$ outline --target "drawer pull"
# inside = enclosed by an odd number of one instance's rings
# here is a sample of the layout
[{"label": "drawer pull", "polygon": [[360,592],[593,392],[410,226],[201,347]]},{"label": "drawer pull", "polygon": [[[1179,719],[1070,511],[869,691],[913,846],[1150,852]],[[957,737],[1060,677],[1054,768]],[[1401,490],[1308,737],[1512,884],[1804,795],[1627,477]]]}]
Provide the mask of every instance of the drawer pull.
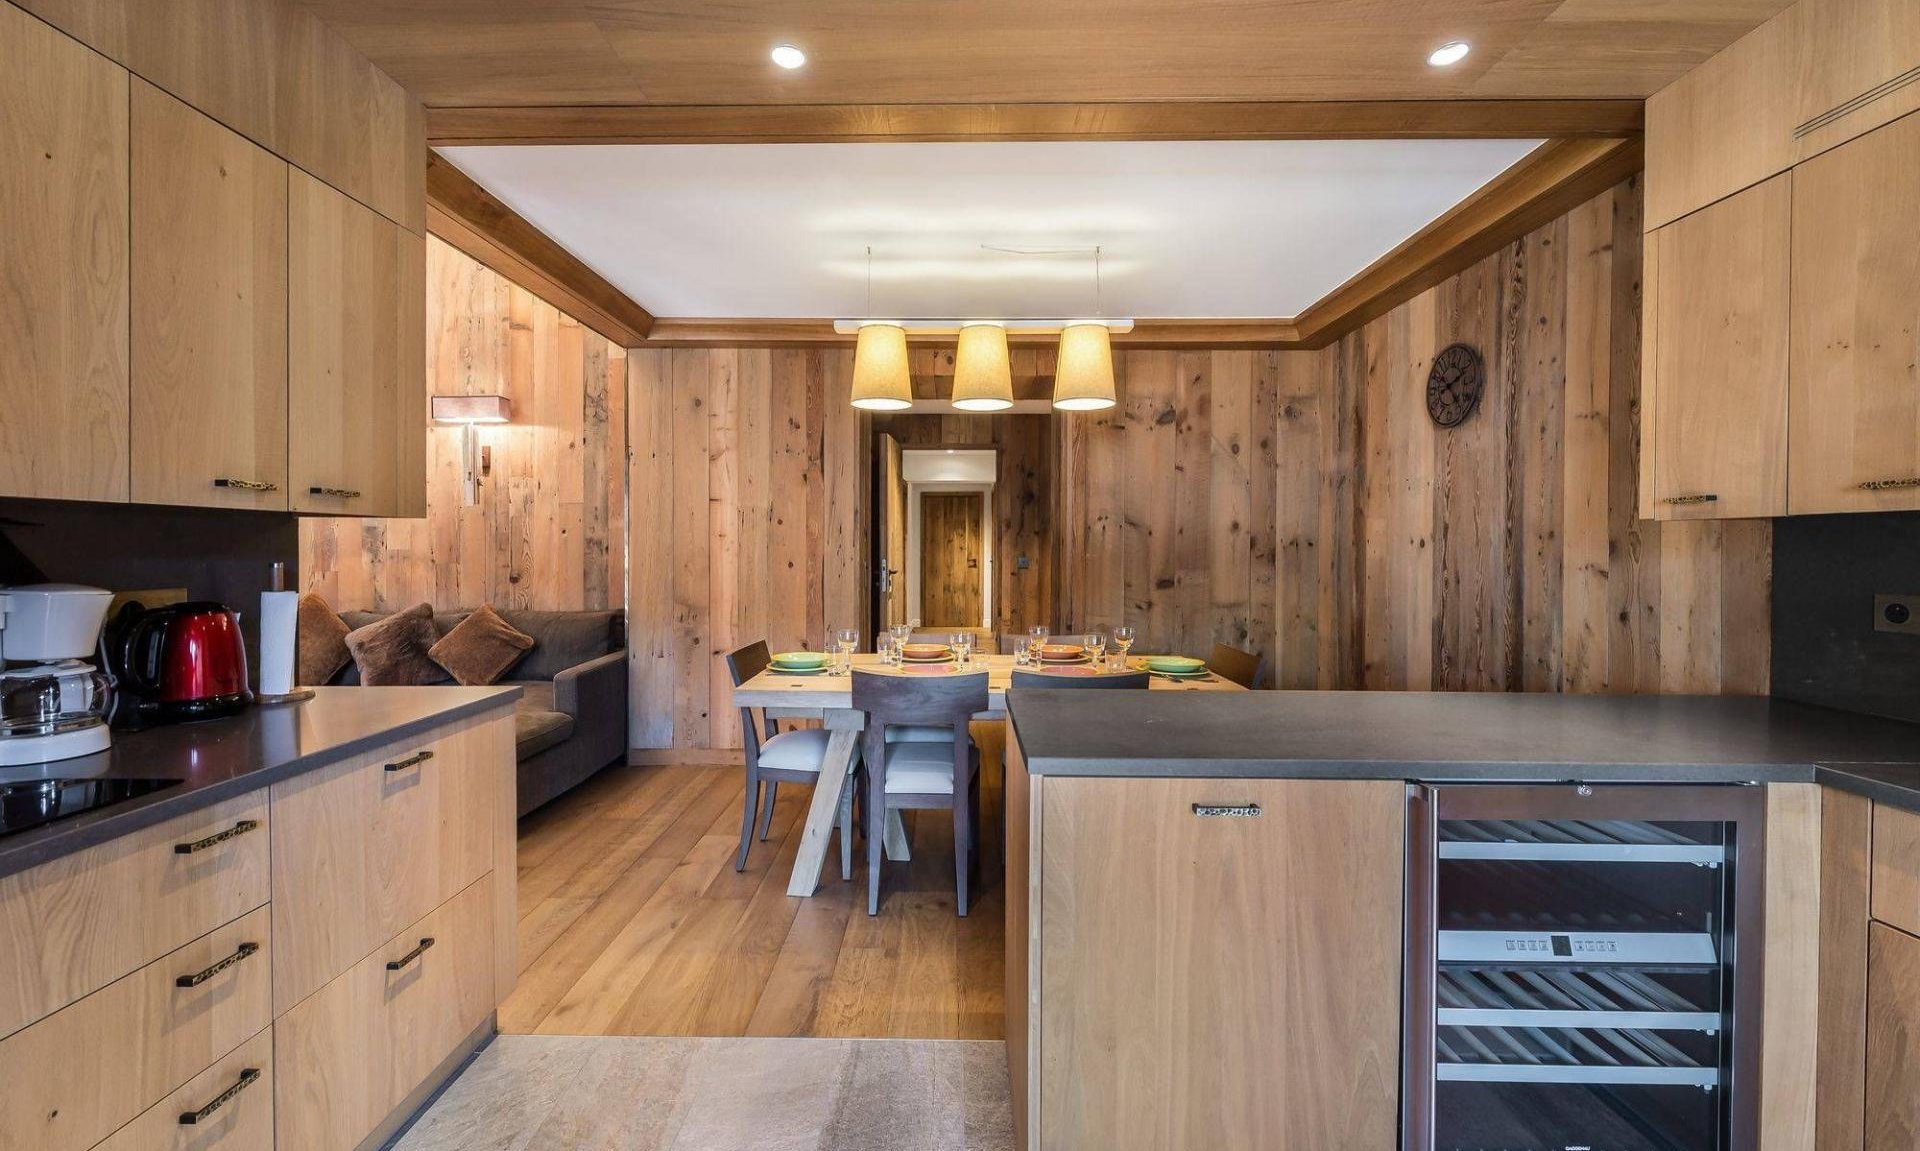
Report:
[{"label": "drawer pull", "polygon": [[435,944],[435,939],[431,937],[426,937],[419,940],[417,946],[397,960],[387,961],[386,966],[387,971],[399,971],[408,966]]},{"label": "drawer pull", "polygon": [[174,850],[176,854],[193,854],[211,848],[229,840],[257,829],[260,825],[258,820],[244,819],[236,822],[233,827],[202,839],[187,843],[176,844]]},{"label": "drawer pull", "polygon": [[413,755],[397,761],[385,764],[384,770],[389,773],[401,772],[420,765],[434,756],[434,752],[430,750],[423,750]]},{"label": "drawer pull", "polygon": [[176,977],[176,986],[180,988],[190,988],[198,986],[230,967],[259,952],[259,944],[250,941],[242,942],[234,953],[198,973]]},{"label": "drawer pull", "polygon": [[1864,482],[1858,485],[1861,491],[1883,491],[1915,488],[1920,487],[1920,477],[1910,477],[1906,478],[1873,480]]},{"label": "drawer pull", "polygon": [[1194,803],[1192,809],[1194,815],[1204,818],[1256,818],[1262,816],[1262,810],[1258,803],[1219,805]]},{"label": "drawer pull", "polygon": [[261,1071],[257,1068],[244,1068],[235,1083],[196,1111],[180,1113],[178,1124],[189,1126],[201,1123],[255,1082],[261,1078]]},{"label": "drawer pull", "polygon": [[1661,500],[1662,504],[1677,506],[1703,504],[1717,502],[1718,496],[1714,493],[1701,493],[1667,497]]},{"label": "drawer pull", "polygon": [[228,477],[221,477],[213,479],[213,485],[217,487],[252,492],[270,492],[278,490],[278,485],[273,482],[241,479]]},{"label": "drawer pull", "polygon": [[331,497],[345,499],[355,499],[360,497],[362,493],[358,490],[334,487],[316,486],[310,486],[309,495]]}]

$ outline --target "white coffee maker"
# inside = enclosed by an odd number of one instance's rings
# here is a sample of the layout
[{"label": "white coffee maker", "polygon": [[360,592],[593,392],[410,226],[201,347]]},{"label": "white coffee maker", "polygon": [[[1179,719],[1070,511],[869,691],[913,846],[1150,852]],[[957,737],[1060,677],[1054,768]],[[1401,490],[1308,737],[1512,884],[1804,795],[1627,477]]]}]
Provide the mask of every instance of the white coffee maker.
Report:
[{"label": "white coffee maker", "polygon": [[0,587],[0,682],[0,767],[47,763],[101,752],[111,745],[106,716],[110,695],[110,679],[82,659],[95,651],[113,593],[101,589],[68,583]]}]

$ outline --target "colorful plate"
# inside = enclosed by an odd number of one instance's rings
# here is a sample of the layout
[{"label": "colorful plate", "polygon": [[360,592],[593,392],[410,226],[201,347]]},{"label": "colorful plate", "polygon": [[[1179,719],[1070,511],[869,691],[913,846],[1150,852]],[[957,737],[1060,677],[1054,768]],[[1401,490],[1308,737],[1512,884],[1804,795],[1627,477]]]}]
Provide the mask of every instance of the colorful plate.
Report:
[{"label": "colorful plate", "polygon": [[805,668],[783,668],[775,667],[771,669],[777,675],[808,676],[825,674],[832,669],[826,666]]},{"label": "colorful plate", "polygon": [[775,654],[771,659],[772,665],[784,670],[816,669],[825,667],[831,659],[829,653],[798,651]]},{"label": "colorful plate", "polygon": [[904,658],[918,661],[943,660],[951,657],[952,651],[947,645],[921,643],[905,645],[902,650]]},{"label": "colorful plate", "polygon": [[1081,645],[1046,645],[1041,648],[1041,656],[1044,661],[1051,662],[1070,662],[1086,657],[1086,649]]},{"label": "colorful plate", "polygon": [[1190,657],[1170,656],[1149,656],[1142,661],[1149,670],[1173,674],[1196,674],[1206,671],[1205,660]]},{"label": "colorful plate", "polygon": [[1189,679],[1202,679],[1207,678],[1212,674],[1207,670],[1203,668],[1198,670],[1185,672],[1175,671],[1154,671],[1153,674],[1172,679],[1184,680]]}]

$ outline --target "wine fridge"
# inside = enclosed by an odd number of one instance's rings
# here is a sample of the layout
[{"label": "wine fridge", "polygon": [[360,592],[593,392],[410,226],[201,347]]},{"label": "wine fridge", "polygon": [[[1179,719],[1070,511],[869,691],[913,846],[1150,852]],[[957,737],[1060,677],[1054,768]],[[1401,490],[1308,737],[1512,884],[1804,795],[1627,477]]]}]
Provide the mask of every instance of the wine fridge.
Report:
[{"label": "wine fridge", "polygon": [[1728,1151],[1756,1146],[1765,790],[1756,786],[1460,785],[1410,786],[1404,1145],[1409,1151]]}]

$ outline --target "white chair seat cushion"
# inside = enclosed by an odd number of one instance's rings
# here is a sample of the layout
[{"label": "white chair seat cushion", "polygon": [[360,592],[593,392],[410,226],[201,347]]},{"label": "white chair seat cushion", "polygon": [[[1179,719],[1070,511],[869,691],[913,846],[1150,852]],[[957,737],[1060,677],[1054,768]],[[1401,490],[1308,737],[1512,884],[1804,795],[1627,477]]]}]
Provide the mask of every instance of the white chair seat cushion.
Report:
[{"label": "white chair seat cushion", "polygon": [[890,725],[886,732],[886,742],[890,744],[899,743],[938,743],[951,744],[955,735],[952,727],[928,725]]},{"label": "white chair seat cushion", "polygon": [[944,743],[913,742],[894,744],[887,749],[886,779],[885,790],[891,794],[953,794],[953,747],[951,741]]},{"label": "white chair seat cushion", "polygon": [[759,756],[759,765],[763,768],[818,773],[824,760],[831,733],[823,729],[804,729],[777,733],[762,745]]}]

